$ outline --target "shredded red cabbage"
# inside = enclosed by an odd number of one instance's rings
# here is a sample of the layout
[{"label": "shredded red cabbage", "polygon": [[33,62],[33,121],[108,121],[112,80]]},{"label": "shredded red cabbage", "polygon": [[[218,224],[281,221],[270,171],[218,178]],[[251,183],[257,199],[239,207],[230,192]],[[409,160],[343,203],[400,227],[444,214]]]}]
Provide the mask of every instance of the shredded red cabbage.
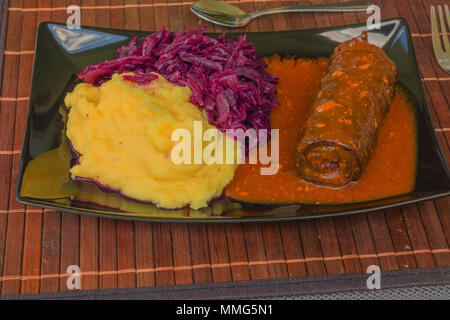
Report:
[{"label": "shredded red cabbage", "polygon": [[124,81],[125,80],[132,81],[140,85],[144,85],[148,84],[153,80],[158,79],[158,77],[156,74],[152,73],[135,73],[132,75],[127,75],[123,76]]},{"label": "shredded red cabbage", "polygon": [[236,129],[270,129],[270,108],[278,105],[275,95],[275,87],[279,79],[267,73],[265,61],[259,58],[255,48],[251,43],[246,43],[246,35],[240,37],[236,40],[227,39],[223,33],[217,40],[204,35],[205,27],[172,33],[164,28],[153,34],[140,39],[136,37],[127,45],[122,46],[118,51],[117,59],[86,67],[79,75],[79,78],[93,85],[97,86],[110,79],[114,73],[135,72],[135,77],[129,76],[127,80],[132,80],[139,84],[146,84],[157,78],[147,73],[157,72],[176,85],[187,86],[192,90],[191,102],[205,111],[209,122],[221,130]]}]

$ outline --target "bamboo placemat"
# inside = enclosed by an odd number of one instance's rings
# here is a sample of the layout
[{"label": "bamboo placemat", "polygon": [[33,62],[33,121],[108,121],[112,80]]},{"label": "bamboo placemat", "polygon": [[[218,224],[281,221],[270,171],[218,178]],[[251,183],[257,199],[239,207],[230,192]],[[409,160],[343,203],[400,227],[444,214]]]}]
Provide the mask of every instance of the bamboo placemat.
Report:
[{"label": "bamboo placemat", "polygon": [[[174,0],[9,0],[0,104],[0,293],[12,294],[65,291],[68,265],[79,265],[82,272],[82,289],[122,288],[247,280],[347,273],[364,273],[369,265],[378,264],[382,270],[450,266],[450,197],[373,213],[295,222],[234,224],[186,224],[152,223],[114,220],[41,209],[21,205],[14,200],[15,187],[25,123],[37,25],[43,21],[66,22],[66,6],[74,4],[82,7],[82,25],[146,30],[153,31],[164,25],[174,31],[199,26],[199,21],[190,13],[189,6],[193,2]],[[444,0],[375,0],[382,9],[382,19],[403,16],[409,23],[434,126],[447,162],[450,158],[450,116],[449,107],[450,77],[439,68],[433,54],[430,31],[429,4],[444,4]],[[309,28],[348,24],[366,21],[367,13],[295,14],[266,16],[251,23],[244,31],[264,31]],[[249,11],[279,6],[306,3],[312,1],[274,1],[233,1]],[[226,29],[210,25],[208,30],[219,32]]]}]

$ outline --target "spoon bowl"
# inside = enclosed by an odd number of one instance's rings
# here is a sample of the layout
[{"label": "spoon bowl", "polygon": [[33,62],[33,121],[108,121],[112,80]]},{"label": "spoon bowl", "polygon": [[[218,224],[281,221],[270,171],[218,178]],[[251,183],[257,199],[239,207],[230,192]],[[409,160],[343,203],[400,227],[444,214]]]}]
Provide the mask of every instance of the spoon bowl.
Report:
[{"label": "spoon bowl", "polygon": [[228,27],[243,27],[247,25],[252,19],[250,15],[236,6],[227,3],[209,0],[201,0],[191,5],[191,11],[198,16],[203,19],[210,22],[220,25]]}]

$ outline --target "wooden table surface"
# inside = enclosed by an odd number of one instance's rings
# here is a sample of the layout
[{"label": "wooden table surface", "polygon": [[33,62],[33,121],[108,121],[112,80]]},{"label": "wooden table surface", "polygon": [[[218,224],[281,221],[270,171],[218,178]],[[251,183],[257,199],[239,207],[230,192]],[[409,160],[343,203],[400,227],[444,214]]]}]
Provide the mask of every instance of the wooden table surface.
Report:
[{"label": "wooden table surface", "polygon": [[[68,265],[79,265],[82,273],[81,289],[116,288],[169,285],[347,273],[362,273],[370,265],[377,264],[384,270],[450,266],[450,197],[372,213],[296,222],[231,224],[182,224],[137,222],[107,219],[24,206],[16,202],[14,194],[25,124],[37,26],[43,21],[66,22],[66,6],[73,4],[82,7],[82,25],[145,30],[152,31],[167,25],[172,31],[199,26],[199,21],[188,9],[193,2],[174,0],[9,0],[0,103],[0,293],[5,294],[36,293],[68,290],[66,283]],[[433,123],[442,149],[448,163],[450,157],[450,76],[440,69],[433,55],[429,19],[429,4],[449,3],[443,0],[374,0],[381,8],[381,19],[402,16],[409,22]],[[365,13],[282,14],[263,17],[252,22],[244,31],[266,31],[311,28],[364,22],[369,16]],[[249,11],[319,1],[280,1],[245,0],[232,2]],[[210,25],[207,31],[225,31],[220,27]]]}]

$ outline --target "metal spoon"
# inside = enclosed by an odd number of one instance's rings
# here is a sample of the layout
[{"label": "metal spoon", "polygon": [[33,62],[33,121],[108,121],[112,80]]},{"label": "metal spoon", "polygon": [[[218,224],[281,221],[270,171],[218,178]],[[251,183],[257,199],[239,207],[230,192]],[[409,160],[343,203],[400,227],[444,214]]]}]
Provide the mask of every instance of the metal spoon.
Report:
[{"label": "metal spoon", "polygon": [[368,0],[337,3],[326,3],[314,5],[310,5],[287,7],[282,7],[264,10],[251,13],[248,13],[233,5],[226,3],[213,0],[201,0],[191,5],[191,11],[199,17],[216,24],[228,27],[241,27],[245,26],[253,19],[260,16],[274,13],[297,12],[331,12],[366,11],[368,7],[374,4],[374,2]]}]

